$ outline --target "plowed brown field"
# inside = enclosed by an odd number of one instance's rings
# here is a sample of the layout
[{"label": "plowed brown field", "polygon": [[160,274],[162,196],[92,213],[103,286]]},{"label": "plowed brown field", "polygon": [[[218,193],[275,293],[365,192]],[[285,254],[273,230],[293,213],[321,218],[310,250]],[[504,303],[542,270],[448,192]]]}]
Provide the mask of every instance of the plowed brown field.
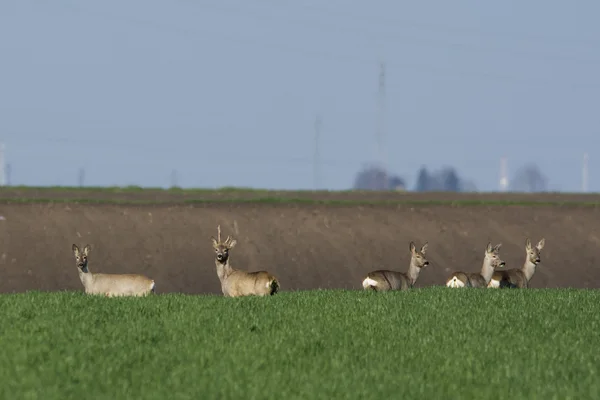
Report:
[{"label": "plowed brown field", "polygon": [[[576,204],[600,201],[600,195],[436,194],[412,193],[276,193],[235,191],[215,192],[195,192],[141,191],[107,192],[91,190],[43,190],[5,189],[0,192],[0,199],[35,198],[54,199],[77,198],[95,198],[107,200],[142,200],[163,202],[167,204],[108,204],[44,203],[0,204],[0,241],[0,292],[32,290],[82,290],[71,249],[72,243],[91,244],[90,269],[95,272],[124,273],[143,273],[155,279],[157,292],[220,293],[210,238],[221,223],[224,235],[232,234],[239,241],[230,258],[234,267],[249,270],[269,269],[280,278],[282,290],[329,288],[360,289],[363,276],[370,270],[382,268],[406,270],[409,260],[408,244],[412,239],[419,245],[428,240],[430,266],[421,273],[417,287],[441,284],[452,269],[479,271],[486,242],[503,243],[501,253],[508,267],[521,267],[525,257],[524,243],[527,236],[536,242],[543,236],[546,240],[541,263],[531,283],[532,287],[600,287],[600,268],[596,263],[600,239],[600,207]],[[331,205],[302,203],[241,202],[184,204],[181,200],[263,197],[267,195],[278,197],[363,200],[456,201],[469,200],[563,202],[563,205],[534,205],[346,204]]]}]

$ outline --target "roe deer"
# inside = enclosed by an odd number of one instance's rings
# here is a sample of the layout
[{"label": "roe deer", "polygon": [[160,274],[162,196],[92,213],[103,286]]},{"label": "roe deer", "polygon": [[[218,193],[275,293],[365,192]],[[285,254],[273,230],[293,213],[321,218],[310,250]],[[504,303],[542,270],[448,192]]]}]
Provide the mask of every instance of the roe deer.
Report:
[{"label": "roe deer", "polygon": [[522,268],[518,269],[511,269],[494,272],[488,286],[490,288],[528,288],[528,284],[535,272],[537,266],[541,261],[541,251],[545,244],[545,240],[543,237],[534,248],[531,246],[531,242],[529,238],[527,238],[525,247],[526,251],[526,259]]},{"label": "roe deer", "polygon": [[85,294],[104,295],[108,297],[119,296],[144,296],[154,292],[155,284],[154,280],[141,275],[131,274],[113,274],[93,273],[88,270],[88,258],[91,248],[88,243],[81,252],[77,245],[73,243],[72,247],[75,257],[80,279],[85,289]]},{"label": "roe deer", "polygon": [[235,269],[230,265],[229,258],[229,251],[236,245],[237,241],[228,236],[224,242],[221,242],[221,231],[219,224],[218,229],[218,238],[211,237],[216,256],[215,262],[218,277],[220,281],[223,294],[227,297],[235,297],[252,295],[263,296],[276,294],[279,290],[280,286],[279,282],[276,277],[266,271],[262,271],[248,272]]},{"label": "roe deer", "polygon": [[488,243],[485,252],[483,264],[480,273],[470,273],[459,271],[453,272],[446,282],[446,286],[452,288],[470,287],[483,288],[487,287],[488,283],[494,274],[495,268],[504,266],[505,262],[499,258],[499,251],[501,244],[492,247],[491,243]]},{"label": "roe deer", "polygon": [[377,270],[368,273],[362,284],[365,290],[371,289],[377,291],[400,290],[405,290],[413,287],[419,275],[421,269],[429,265],[429,261],[425,257],[428,245],[427,241],[418,252],[416,249],[415,244],[411,241],[409,245],[409,249],[411,254],[411,259],[408,272],[406,273],[388,270]]}]

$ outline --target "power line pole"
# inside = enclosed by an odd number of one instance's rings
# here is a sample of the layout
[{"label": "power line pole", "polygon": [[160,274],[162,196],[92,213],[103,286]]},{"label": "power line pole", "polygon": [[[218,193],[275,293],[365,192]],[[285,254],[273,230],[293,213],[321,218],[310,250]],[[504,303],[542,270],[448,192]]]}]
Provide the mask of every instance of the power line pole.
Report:
[{"label": "power line pole", "polygon": [[6,179],[5,172],[5,159],[4,155],[5,151],[5,147],[4,143],[0,143],[0,186],[5,186],[5,177]]},{"label": "power line pole", "polygon": [[388,187],[387,183],[388,179],[387,163],[385,151],[384,136],[385,114],[385,77],[386,73],[385,68],[385,63],[382,62],[380,65],[378,95],[378,110],[376,134],[376,141],[378,149],[378,160],[383,172],[383,187],[386,191]]},{"label": "power line pole", "polygon": [[320,115],[317,115],[315,120],[314,127],[315,132],[314,141],[314,146],[313,169],[313,181],[314,189],[318,191],[321,187],[321,183],[320,158],[320,147],[319,149],[321,130],[322,120]]},{"label": "power line pole", "polygon": [[85,176],[85,169],[83,168],[79,168],[78,175],[78,183],[79,187],[83,187],[84,186]]},{"label": "power line pole", "polygon": [[178,177],[177,170],[173,169],[171,173],[171,187],[174,188],[178,186]]},{"label": "power line pole", "polygon": [[501,157],[500,162],[500,179],[499,183],[500,189],[501,192],[505,192],[507,190],[508,186],[507,160],[506,157]]},{"label": "power line pole", "polygon": [[12,170],[11,165],[12,164],[8,163],[6,165],[6,184],[7,186],[11,186],[11,174]]},{"label": "power line pole", "polygon": [[588,191],[588,185],[589,175],[588,166],[589,160],[588,153],[584,153],[583,155],[582,176],[582,192],[587,193]]}]

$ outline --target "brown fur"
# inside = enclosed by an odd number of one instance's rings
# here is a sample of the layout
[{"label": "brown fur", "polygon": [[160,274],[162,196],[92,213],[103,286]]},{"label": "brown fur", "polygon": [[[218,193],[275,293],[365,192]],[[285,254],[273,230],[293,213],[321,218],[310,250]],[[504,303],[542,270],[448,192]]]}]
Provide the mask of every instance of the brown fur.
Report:
[{"label": "brown fur", "polygon": [[216,255],[215,263],[223,294],[228,297],[235,297],[251,295],[263,296],[276,294],[280,288],[280,284],[276,277],[266,271],[247,272],[242,270],[234,269],[230,264],[229,257],[230,259],[229,251],[236,245],[237,241],[228,236],[224,242],[221,241],[221,231],[219,224],[218,229],[218,238],[211,237]]},{"label": "brown fur", "polygon": [[485,288],[492,277],[495,268],[504,266],[505,262],[499,258],[499,251],[501,244],[492,247],[491,243],[488,243],[484,254],[484,260],[480,273],[471,273],[460,271],[453,272],[446,281],[446,286],[451,288],[466,287]]},{"label": "brown fur", "polygon": [[541,251],[545,244],[545,240],[543,237],[534,248],[532,247],[530,239],[527,237],[525,246],[526,254],[526,258],[523,266],[519,269],[511,269],[500,271],[496,271],[493,275],[488,285],[489,288],[529,288],[529,283],[535,273],[536,267],[541,261]]},{"label": "brown fur", "polygon": [[119,296],[144,296],[154,292],[155,288],[155,281],[146,277],[146,276],[134,274],[113,274],[93,273],[88,270],[88,258],[91,247],[88,243],[81,252],[77,245],[73,243],[72,247],[78,268],[80,279],[85,289],[85,294],[103,295],[108,297]]},{"label": "brown fur", "polygon": [[369,272],[363,281],[363,288],[366,290],[385,291],[392,290],[406,290],[413,287],[422,268],[429,265],[429,261],[424,257],[428,246],[427,242],[423,245],[420,251],[417,251],[414,243],[410,242],[409,247],[411,258],[408,271],[406,273],[388,270],[378,270]]}]

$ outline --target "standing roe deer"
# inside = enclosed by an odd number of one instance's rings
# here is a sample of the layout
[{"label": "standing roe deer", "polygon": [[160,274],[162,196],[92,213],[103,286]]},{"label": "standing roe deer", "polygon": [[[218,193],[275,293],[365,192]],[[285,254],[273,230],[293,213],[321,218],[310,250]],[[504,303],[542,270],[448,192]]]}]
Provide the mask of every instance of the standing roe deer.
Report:
[{"label": "standing roe deer", "polygon": [[500,271],[496,271],[493,275],[488,285],[489,288],[528,288],[528,284],[535,272],[537,266],[541,261],[541,251],[545,244],[545,240],[543,237],[536,246],[532,248],[530,239],[526,238],[526,259],[524,265],[519,269],[511,269]]},{"label": "standing roe deer", "polygon": [[499,249],[503,245],[499,244],[493,247],[489,242],[485,251],[483,264],[480,273],[469,273],[458,271],[453,272],[446,282],[446,286],[452,288],[470,287],[483,288],[487,287],[488,283],[494,274],[495,268],[504,266],[505,262],[499,258]]},{"label": "standing roe deer", "polygon": [[85,289],[85,294],[104,295],[108,297],[119,296],[144,296],[154,292],[155,285],[155,281],[144,276],[135,274],[113,274],[93,273],[88,270],[88,256],[91,248],[88,243],[81,252],[77,245],[73,243],[72,247],[75,257],[80,279]]},{"label": "standing roe deer", "polygon": [[362,282],[363,288],[367,290],[371,289],[377,291],[400,290],[406,290],[413,287],[419,275],[421,268],[428,266],[429,262],[425,257],[428,245],[427,241],[421,248],[420,251],[416,251],[415,244],[411,241],[409,245],[409,249],[411,254],[411,259],[408,272],[404,273],[396,271],[386,270],[377,270],[368,273],[366,278]]},{"label": "standing roe deer", "polygon": [[227,297],[235,297],[251,295],[263,296],[276,294],[279,290],[280,286],[279,282],[276,277],[266,271],[247,272],[233,268],[229,262],[229,251],[236,245],[237,241],[228,236],[224,242],[221,242],[221,231],[219,224],[218,229],[218,238],[211,237],[216,256],[215,262],[218,277],[220,281],[223,294]]}]

